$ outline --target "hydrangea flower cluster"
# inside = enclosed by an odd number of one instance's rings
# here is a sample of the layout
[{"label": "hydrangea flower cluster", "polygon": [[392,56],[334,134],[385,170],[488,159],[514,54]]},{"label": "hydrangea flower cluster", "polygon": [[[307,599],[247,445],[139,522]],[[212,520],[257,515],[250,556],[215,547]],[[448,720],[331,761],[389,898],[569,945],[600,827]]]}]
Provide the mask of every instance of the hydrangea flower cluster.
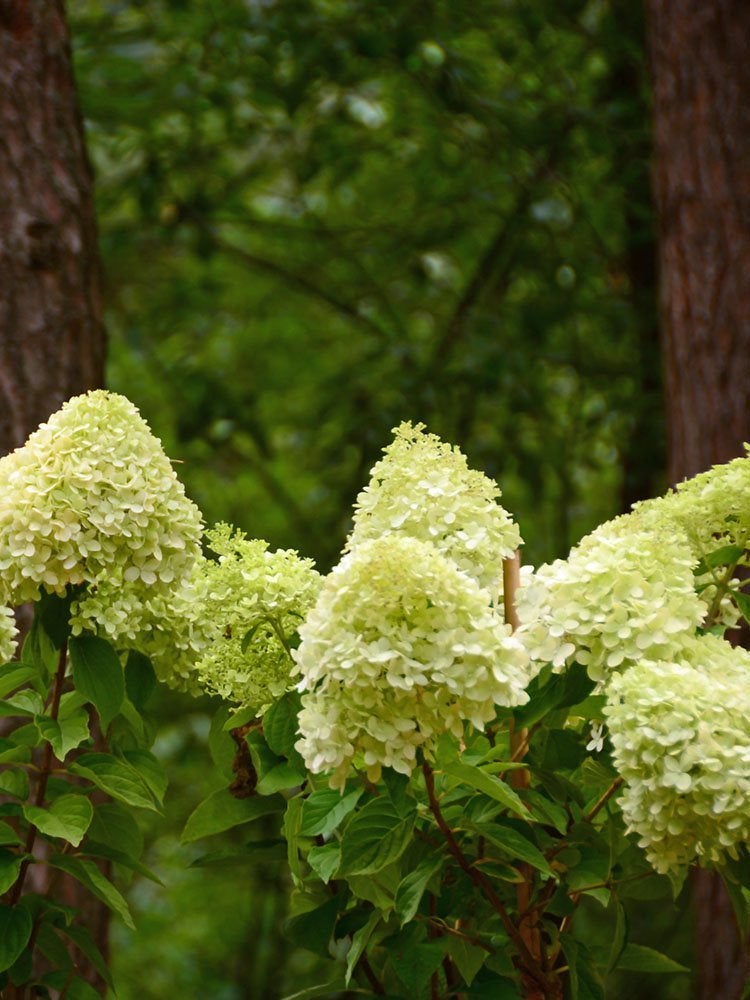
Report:
[{"label": "hydrangea flower cluster", "polygon": [[713,635],[705,635],[686,642],[676,657],[662,661],[645,660],[610,681],[606,713],[617,769],[626,782],[620,801],[626,822],[638,834],[651,864],[658,872],[682,875],[696,857],[705,862],[721,863],[726,854],[736,857],[736,848],[750,839],[750,733],[747,722],[750,712],[750,654]]},{"label": "hydrangea flower cluster", "polygon": [[311,560],[301,558],[292,550],[269,551],[266,541],[249,539],[226,524],[220,524],[206,534],[208,545],[219,556],[218,560],[204,560],[199,567],[201,617],[210,630],[210,640],[196,663],[197,678],[206,689],[230,701],[254,708],[260,713],[296,684],[290,646],[305,615],[318,596],[321,580]]},{"label": "hydrangea flower cluster", "polygon": [[428,753],[434,737],[449,730],[460,737],[465,719],[480,728],[496,715],[496,705],[519,706],[529,699],[524,689],[530,680],[528,658],[522,646],[491,605],[490,594],[427,541],[393,532],[378,539],[361,541],[326,578],[318,601],[300,628],[301,645],[295,653],[304,692],[297,747],[312,773],[332,771],[330,785],[341,789],[353,765],[362,762],[371,780],[378,780],[383,765],[408,775],[414,769],[419,747]]},{"label": "hydrangea flower cluster", "polygon": [[0,663],[10,660],[13,656],[17,645],[16,640],[18,632],[13,613],[9,607],[0,606]]},{"label": "hydrangea flower cluster", "polygon": [[502,583],[502,560],[512,555],[522,542],[518,526],[496,500],[502,495],[495,482],[480,472],[469,468],[465,457],[459,449],[443,442],[436,435],[424,433],[424,425],[405,422],[394,430],[394,440],[384,451],[384,457],[372,468],[370,484],[359,494],[355,505],[354,528],[347,544],[348,551],[365,541],[381,537],[385,533],[399,533],[431,543],[496,597]]},{"label": "hydrangea flower cluster", "polygon": [[62,594],[69,584],[93,583],[122,574],[123,582],[143,588],[162,588],[167,594],[190,568],[199,551],[202,518],[196,506],[187,497],[158,441],[131,402],[119,395],[100,390],[72,398],[33,433],[24,446],[0,460],[0,568],[11,605],[37,599],[41,588]]},{"label": "hydrangea flower cluster", "polygon": [[566,559],[542,566],[535,571],[522,574],[522,585],[516,600],[522,627],[518,633],[534,661],[551,663],[559,671],[574,660],[586,665],[592,679],[602,681],[615,670],[622,670],[646,658],[655,659],[668,658],[700,624],[706,611],[695,591],[693,569],[696,562],[680,532],[663,527],[641,531],[630,515],[608,523],[584,539]]}]

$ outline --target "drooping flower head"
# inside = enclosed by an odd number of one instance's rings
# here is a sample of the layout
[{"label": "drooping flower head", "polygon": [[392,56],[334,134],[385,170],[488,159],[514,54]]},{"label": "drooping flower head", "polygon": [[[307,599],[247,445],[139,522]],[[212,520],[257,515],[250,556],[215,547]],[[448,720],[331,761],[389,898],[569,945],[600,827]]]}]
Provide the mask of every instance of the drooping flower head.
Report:
[{"label": "drooping flower head", "polygon": [[206,689],[240,705],[253,707],[260,713],[297,683],[297,678],[292,676],[291,647],[301,622],[318,595],[321,579],[310,559],[303,559],[293,550],[269,551],[266,541],[246,538],[243,532],[233,530],[229,525],[220,524],[206,534],[208,545],[218,556],[218,560],[204,560],[200,566],[201,614],[210,627],[210,640],[196,664],[197,678]]},{"label": "drooping flower head", "polygon": [[621,670],[645,658],[667,658],[696,630],[706,611],[696,592],[693,571],[696,562],[682,533],[670,525],[644,530],[632,516],[624,516],[604,525],[583,540],[567,557],[523,575],[517,599],[518,612],[523,624],[519,634],[534,661],[550,662],[559,671],[574,660],[586,665],[592,679],[601,681],[614,671]]},{"label": "drooping flower head", "polygon": [[356,759],[376,781],[383,765],[409,774],[415,766],[418,747],[429,751],[435,738],[445,732],[462,733],[465,720],[479,728],[495,717],[497,705],[514,706],[526,703],[530,674],[527,654],[491,605],[490,594],[428,542],[391,532],[378,539],[359,542],[326,579],[318,601],[300,628],[301,644],[295,654],[304,691],[297,746],[313,773],[332,771],[331,786],[341,788]]},{"label": "drooping flower head", "polygon": [[610,680],[606,713],[616,766],[626,783],[620,799],[625,821],[638,835],[651,864],[659,872],[680,875],[695,861],[720,864],[750,838],[750,691],[747,680],[750,675],[750,653],[710,634],[687,641],[677,657],[662,661],[646,660]]},{"label": "drooping flower head", "polygon": [[188,499],[159,443],[132,403],[120,395],[99,390],[69,400],[30,436],[25,445],[0,460],[0,570],[12,604],[37,599],[41,587],[61,594],[69,584],[96,582],[121,573],[124,582],[148,588],[172,588],[174,582],[187,573],[200,550],[201,516],[196,506]]},{"label": "drooping flower head", "polygon": [[398,533],[430,543],[497,597],[502,576],[502,559],[512,555],[522,542],[517,524],[497,502],[501,494],[495,482],[480,472],[469,468],[465,457],[458,449],[425,432],[422,424],[414,426],[407,422],[394,429],[394,440],[384,451],[384,456],[372,469],[370,484],[359,494],[355,507],[354,528],[347,544],[348,551],[365,541],[381,537],[384,533]]}]

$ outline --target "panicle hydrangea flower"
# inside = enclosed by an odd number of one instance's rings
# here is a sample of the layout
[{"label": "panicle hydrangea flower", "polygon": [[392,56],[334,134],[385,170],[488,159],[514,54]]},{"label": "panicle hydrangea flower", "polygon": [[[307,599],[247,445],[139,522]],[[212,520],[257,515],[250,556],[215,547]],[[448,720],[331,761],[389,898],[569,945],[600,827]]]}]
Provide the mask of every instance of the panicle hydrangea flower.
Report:
[{"label": "panicle hydrangea flower", "polygon": [[300,741],[296,744],[312,773],[332,771],[331,786],[341,788],[356,759],[361,760],[372,780],[377,780],[383,765],[409,775],[414,768],[419,747],[429,753],[434,738],[447,731],[462,735],[464,719],[479,728],[495,717],[497,705],[514,706],[526,703],[530,672],[527,654],[491,604],[490,594],[428,542],[398,534],[387,534],[379,539],[361,541],[326,578],[319,599],[299,630],[301,642],[295,654],[304,692],[299,720]]},{"label": "panicle hydrangea flower", "polygon": [[425,433],[423,425],[406,422],[394,429],[395,439],[384,451],[384,457],[372,468],[370,484],[359,494],[355,506],[354,527],[345,549],[352,550],[362,542],[393,532],[430,542],[496,597],[502,584],[502,559],[511,556],[522,543],[518,526],[496,500],[502,495],[495,482],[482,473],[469,468],[465,457],[458,448],[442,442],[436,435]]},{"label": "panicle hydrangea flower", "polygon": [[208,545],[219,556],[218,560],[206,560],[201,564],[202,616],[214,625],[211,640],[196,665],[197,675],[204,688],[228,700],[263,711],[295,684],[290,644],[305,614],[313,604],[320,590],[321,578],[310,559],[303,559],[293,550],[269,551],[266,541],[251,539],[223,523],[207,533]]},{"label": "panicle hydrangea flower", "polygon": [[23,447],[0,459],[0,570],[13,605],[38,598],[41,586],[52,592],[63,593],[68,585],[99,581],[120,571],[125,582],[147,588],[164,588],[166,593],[187,573],[200,550],[201,516],[196,506],[188,499],[158,441],[131,402],[119,395],[99,390],[72,398],[33,433]]},{"label": "panicle hydrangea flower", "polygon": [[550,662],[558,672],[574,661],[585,664],[592,679],[602,681],[614,670],[621,670],[643,659],[668,657],[701,623],[706,609],[695,592],[693,569],[696,562],[679,531],[666,529],[640,530],[629,515],[603,525],[573,549],[568,559],[541,566],[535,571],[522,571],[522,586],[517,595],[517,607],[522,626],[518,633],[533,661]]},{"label": "panicle hydrangea flower", "polygon": [[626,782],[620,801],[625,821],[637,834],[652,866],[659,872],[682,875],[689,864],[697,861],[721,864],[727,856],[736,857],[736,848],[750,839],[750,695],[747,679],[750,674],[750,653],[710,634],[687,641],[677,657],[664,661],[647,660],[609,681],[609,704],[605,709],[616,767]]},{"label": "panicle hydrangea flower", "polygon": [[11,660],[16,650],[18,630],[15,623],[15,619],[12,610],[7,607],[0,606],[0,662],[5,662]]}]

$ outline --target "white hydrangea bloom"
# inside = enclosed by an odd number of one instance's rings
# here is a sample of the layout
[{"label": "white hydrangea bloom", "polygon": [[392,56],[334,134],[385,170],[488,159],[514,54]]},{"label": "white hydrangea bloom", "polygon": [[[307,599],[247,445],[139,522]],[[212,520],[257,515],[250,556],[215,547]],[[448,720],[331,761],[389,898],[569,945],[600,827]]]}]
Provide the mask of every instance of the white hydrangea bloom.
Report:
[{"label": "white hydrangea bloom", "polygon": [[12,610],[7,607],[0,606],[0,663],[11,660],[14,655],[17,643],[16,639],[18,632]]},{"label": "white hydrangea bloom", "polygon": [[124,397],[101,390],[72,398],[33,433],[23,447],[0,459],[0,570],[13,605],[38,598],[41,586],[52,592],[63,593],[68,585],[100,581],[122,570],[123,581],[147,588],[171,588],[189,569],[200,550],[201,516],[196,506],[187,499],[166,455],[135,407]]},{"label": "white hydrangea bloom", "polygon": [[211,640],[196,665],[198,680],[209,691],[231,701],[263,711],[296,683],[289,643],[295,636],[300,623],[318,595],[321,579],[310,559],[303,559],[293,550],[269,551],[266,541],[245,538],[243,534],[223,523],[207,533],[208,545],[219,556],[218,561],[206,560],[200,565],[203,620],[212,624]]},{"label": "white hydrangea bloom", "polygon": [[522,586],[517,595],[517,606],[522,625],[518,633],[534,661],[551,663],[559,671],[575,660],[586,665],[592,679],[601,681],[613,672],[646,658],[668,658],[702,621],[706,609],[695,592],[693,569],[696,562],[679,531],[666,529],[638,530],[637,523],[626,516],[605,524],[574,548],[567,560],[560,560],[533,571],[522,571]]},{"label": "white hydrangea bloom", "polygon": [[626,782],[620,801],[626,822],[638,834],[651,864],[658,872],[682,874],[693,861],[721,864],[727,855],[736,857],[736,848],[750,839],[750,689],[746,680],[750,674],[750,653],[708,634],[686,642],[679,656],[667,661],[648,660],[611,679],[606,714],[617,769]]},{"label": "white hydrangea bloom", "polygon": [[496,597],[501,587],[503,558],[510,557],[522,543],[518,527],[509,515],[496,501],[502,495],[495,482],[480,472],[469,468],[465,457],[458,448],[442,442],[437,436],[424,432],[423,426],[406,422],[394,429],[395,439],[384,451],[384,457],[372,468],[370,484],[359,494],[355,507],[354,528],[347,544],[348,551],[363,542],[393,532],[430,542]]},{"label": "white hydrangea bloom", "polygon": [[526,652],[491,605],[490,593],[427,542],[399,534],[386,534],[382,538],[360,542],[326,578],[319,599],[300,629],[301,644],[295,654],[304,690],[297,746],[312,773],[332,771],[331,787],[342,787],[356,757],[363,762],[372,781],[378,779],[382,765],[411,774],[420,746],[428,752],[434,739],[446,730],[461,736],[465,719],[480,729],[496,715],[496,705],[517,706],[529,700],[525,690],[531,676]]}]

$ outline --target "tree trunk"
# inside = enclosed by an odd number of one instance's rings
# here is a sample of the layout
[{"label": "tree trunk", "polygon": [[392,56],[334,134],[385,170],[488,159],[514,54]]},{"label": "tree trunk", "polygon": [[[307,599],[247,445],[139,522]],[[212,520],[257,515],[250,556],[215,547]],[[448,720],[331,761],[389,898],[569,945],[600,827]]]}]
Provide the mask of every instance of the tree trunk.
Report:
[{"label": "tree trunk", "polygon": [[[739,455],[750,434],[750,4],[742,0],[647,0],[652,71],[655,150],[654,183],[659,215],[661,294],[667,398],[670,482],[676,482]],[[748,962],[729,901],[718,876],[699,871],[693,883],[699,969],[698,997],[708,1000],[733,1000],[741,995]]]},{"label": "tree trunk", "polygon": [[87,160],[73,76],[69,38],[61,0],[0,0],[0,454],[15,448],[68,397],[102,385],[105,343],[101,311],[100,278],[90,167]]},{"label": "tree trunk", "polygon": [[[103,385],[105,344],[101,302],[101,284],[90,167],[87,158],[73,75],[69,38],[62,0],[0,0],[0,455],[22,445],[32,431],[71,396]],[[60,890],[66,902],[79,908],[100,949],[106,956],[109,910],[71,880],[64,879]],[[103,992],[104,984],[95,969],[78,955],[80,973]]]}]

